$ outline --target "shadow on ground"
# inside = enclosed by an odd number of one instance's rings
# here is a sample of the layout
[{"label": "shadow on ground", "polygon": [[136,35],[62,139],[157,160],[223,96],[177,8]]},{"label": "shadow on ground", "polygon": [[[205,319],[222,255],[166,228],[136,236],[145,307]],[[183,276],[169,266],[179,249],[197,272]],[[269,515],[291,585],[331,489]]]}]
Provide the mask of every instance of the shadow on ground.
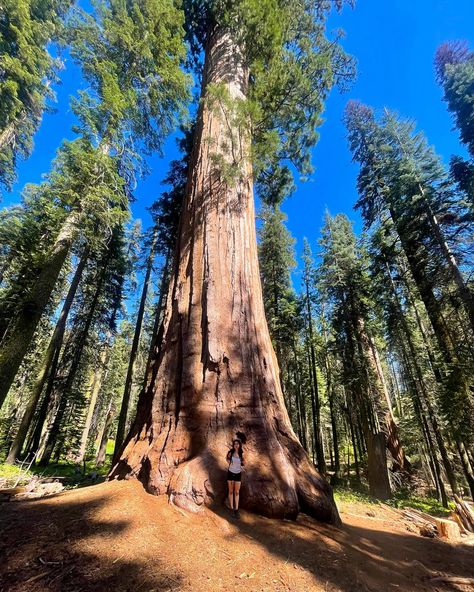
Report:
[{"label": "shadow on ground", "polygon": [[[301,513],[296,522],[255,517],[243,512],[241,520],[232,519],[227,509],[217,510],[217,514],[233,522],[240,533],[264,546],[270,554],[283,560],[286,565],[309,571],[320,585],[322,590],[340,590],[345,592],[374,591],[372,592],[438,590],[457,592],[471,590],[472,586],[459,584],[459,579],[474,578],[474,547],[461,544],[454,545],[408,533],[396,532],[385,524],[379,526],[369,519],[362,516],[356,519],[347,517],[342,514],[343,526],[338,528],[319,523]],[[453,582],[439,580],[440,576],[451,578]]]},{"label": "shadow on ground", "polygon": [[244,511],[240,521],[231,518],[227,510],[222,506],[196,517],[170,506],[165,498],[148,495],[136,480],[108,483],[67,492],[51,498],[30,502],[7,502],[0,505],[0,592],[71,592],[106,591],[233,592],[419,592],[424,591],[467,592],[468,587],[451,582],[438,582],[432,579],[440,575],[458,578],[474,578],[474,547],[453,545],[407,533],[385,517],[382,510],[373,518],[351,513],[342,514],[344,525],[340,529],[319,523],[303,515],[292,521],[265,518]]},{"label": "shadow on ground", "polygon": [[34,592],[46,590],[53,592],[105,591],[124,592],[174,590],[180,587],[180,575],[175,572],[170,573],[156,556],[152,558],[144,556],[138,560],[128,549],[133,548],[134,539],[141,534],[136,525],[132,502],[128,511],[119,513],[115,507],[116,517],[106,511],[111,499],[105,492],[90,495],[95,490],[100,490],[101,486],[87,488],[38,501],[22,502],[6,502],[0,504],[0,592]]}]

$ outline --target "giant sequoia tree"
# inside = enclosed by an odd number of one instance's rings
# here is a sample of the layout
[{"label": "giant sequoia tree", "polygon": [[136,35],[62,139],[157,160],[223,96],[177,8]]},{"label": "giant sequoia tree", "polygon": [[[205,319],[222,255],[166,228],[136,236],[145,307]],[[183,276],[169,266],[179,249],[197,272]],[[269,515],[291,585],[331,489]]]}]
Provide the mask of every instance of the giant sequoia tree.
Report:
[{"label": "giant sequoia tree", "polygon": [[326,40],[323,23],[331,2],[241,0],[236,2],[187,2],[189,32],[197,58],[204,49],[201,98],[173,271],[164,320],[163,337],[158,356],[153,359],[151,385],[141,394],[136,418],[111,477],[137,477],[151,493],[168,495],[173,503],[193,511],[214,501],[225,487],[225,451],[237,431],[247,436],[247,476],[241,498],[244,507],[272,516],[294,517],[301,508],[322,520],[335,522],[339,520],[329,487],[315,470],[293,432],[283,401],[276,360],[265,319],[258,264],[253,199],[253,180],[275,204],[291,185],[290,169],[281,163],[287,158],[303,172],[309,171],[309,149],[315,142],[323,99],[335,80],[348,74],[347,60],[336,43]]}]

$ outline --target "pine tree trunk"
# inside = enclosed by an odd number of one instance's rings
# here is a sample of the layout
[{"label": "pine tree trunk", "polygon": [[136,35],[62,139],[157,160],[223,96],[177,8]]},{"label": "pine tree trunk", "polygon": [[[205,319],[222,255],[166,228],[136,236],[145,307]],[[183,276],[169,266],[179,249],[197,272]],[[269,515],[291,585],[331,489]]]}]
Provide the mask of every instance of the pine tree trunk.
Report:
[{"label": "pine tree trunk", "polygon": [[328,336],[325,315],[322,310],[322,330],[325,350],[324,353],[324,362],[326,377],[326,388],[327,398],[329,402],[331,425],[332,437],[334,449],[334,463],[333,467],[334,473],[332,484],[334,484],[338,482],[340,475],[340,466],[339,443],[337,420],[336,411],[334,402],[333,378],[328,349]]},{"label": "pine tree trunk", "polygon": [[113,407],[113,398],[111,398],[107,411],[102,432],[99,440],[99,444],[96,455],[96,466],[99,467],[103,466],[106,456],[106,452],[110,429],[112,425],[114,416]]},{"label": "pine tree trunk", "polygon": [[381,432],[375,434],[369,431],[367,445],[370,452],[367,457],[368,462],[369,486],[370,494],[374,497],[381,500],[385,500],[391,498],[391,487],[387,471],[386,444],[385,435]]},{"label": "pine tree trunk", "polygon": [[296,401],[300,425],[300,436],[302,444],[305,450],[308,451],[307,431],[306,408],[304,397],[301,387],[301,373],[295,339],[293,339],[293,351],[295,363],[295,369],[294,378],[297,388]]},{"label": "pine tree trunk", "polygon": [[82,329],[74,340],[74,352],[65,383],[61,388],[60,400],[57,413],[50,431],[47,437],[40,463],[41,466],[45,466],[49,463],[62,427],[63,419],[69,400],[69,394],[74,382],[76,375],[88,337],[90,328],[94,319],[97,306],[102,289],[107,269],[111,254],[111,250],[109,247],[102,266],[99,272],[99,276],[91,303],[88,310],[86,320]]},{"label": "pine tree trunk", "polygon": [[[331,421],[332,437],[334,449],[334,478],[336,482],[339,478],[340,474],[340,464],[339,443],[338,430],[337,425],[336,412],[334,406],[334,393],[331,389],[328,393],[330,412]],[[333,485],[336,484],[332,482]]]},{"label": "pine tree trunk", "polygon": [[[457,485],[455,473],[452,467],[444,441],[443,436],[439,427],[436,415],[431,402],[430,395],[426,387],[423,372],[418,362],[418,356],[413,339],[412,333],[408,325],[404,312],[401,307],[399,299],[389,265],[386,262],[387,268],[387,273],[390,283],[393,300],[397,309],[399,318],[404,335],[404,339],[400,339],[400,343],[403,349],[407,346],[409,351],[405,353],[407,367],[410,368],[410,360],[415,372],[415,378],[416,392],[420,398],[421,413],[425,412],[423,411],[426,406],[435,437],[442,458],[447,478],[453,493],[457,493]],[[411,306],[415,307],[414,302]],[[426,338],[424,338],[425,343],[426,345]]]},{"label": "pine tree trunk", "polygon": [[[347,415],[347,422],[349,427],[349,431],[351,439],[353,450],[354,461],[357,481],[360,483],[360,472],[358,456],[356,440],[355,439],[355,432],[354,428],[352,415],[351,415],[350,410]],[[348,473],[350,475],[350,464],[349,462]]]},{"label": "pine tree trunk", "polygon": [[469,461],[469,458],[463,443],[458,441],[456,443],[463,470],[470,492],[471,497],[474,502],[474,472]]},{"label": "pine tree trunk", "polygon": [[80,445],[75,462],[78,463],[82,463],[86,453],[88,439],[92,424],[92,421],[98,398],[107,370],[107,361],[110,350],[110,346],[109,342],[110,336],[108,336],[100,354],[98,362],[96,366],[92,383],[91,393],[88,406],[88,410],[81,437]]},{"label": "pine tree trunk", "polygon": [[[360,357],[364,362],[367,396],[360,399],[361,406],[360,414],[367,449],[368,457],[369,486],[373,492],[379,492],[382,500],[390,497],[390,486],[385,457],[385,476],[380,475],[382,464],[382,457],[379,449],[381,440],[379,433],[383,433],[385,440],[386,446],[402,471],[410,471],[410,465],[406,458],[398,436],[398,429],[394,420],[389,399],[380,365],[377,361],[377,356],[374,352],[375,346],[367,331],[365,320],[357,313],[357,309],[351,297],[352,324]],[[376,416],[374,424],[370,410],[373,406]],[[371,494],[377,497],[376,493]]]},{"label": "pine tree trunk", "polygon": [[170,276],[170,265],[171,253],[169,247],[166,254],[165,262],[163,266],[161,279],[160,282],[158,302],[156,308],[154,322],[148,355],[144,380],[143,386],[142,390],[146,390],[152,379],[152,359],[159,356],[159,350],[163,336],[163,325],[162,321],[164,304],[167,300]]},{"label": "pine tree trunk", "polygon": [[68,315],[74,299],[85,266],[88,258],[89,251],[86,249],[80,260],[71,283],[54,331],[44,356],[39,373],[34,384],[28,404],[23,416],[17,433],[5,463],[13,464],[20,454],[40,398],[45,383],[52,367],[52,363],[56,350],[61,347]]},{"label": "pine tree trunk", "polygon": [[378,381],[381,387],[385,403],[384,416],[384,421],[387,431],[386,436],[387,446],[392,456],[398,463],[401,469],[407,472],[411,472],[411,465],[405,455],[398,436],[398,427],[395,421],[389,393],[379,356],[375,343],[371,336],[367,336],[369,342],[371,357],[377,373]]},{"label": "pine tree trunk", "polygon": [[52,362],[48,380],[42,402],[41,403],[33,432],[30,436],[27,448],[27,455],[33,455],[38,453],[44,429],[45,424],[52,401],[55,381],[61,351],[61,347],[58,347],[55,352]]},{"label": "pine tree trunk", "polygon": [[[15,142],[15,137],[17,137],[18,129],[23,123],[26,119],[26,113],[23,113],[22,115],[13,121],[6,125],[6,127],[0,131],[0,153],[7,147],[11,144]],[[13,150],[16,148],[13,146]]]},{"label": "pine tree trunk", "polygon": [[115,444],[114,457],[118,454],[124,440],[128,414],[129,404],[136,358],[138,351],[145,308],[150,278],[153,264],[156,241],[157,234],[155,230],[147,262],[146,271],[137,316],[133,340],[130,355],[119,417]]},{"label": "pine tree trunk", "polygon": [[425,416],[424,411],[418,404],[417,409],[422,428],[422,429],[431,459],[433,473],[435,480],[436,488],[439,494],[440,500],[444,507],[448,508],[448,501],[442,476],[441,469],[437,456],[435,447],[431,435],[428,423]]},{"label": "pine tree trunk", "polygon": [[43,313],[48,303],[75,236],[80,212],[73,210],[69,215],[60,232],[44,266],[31,290],[25,300],[17,317],[9,328],[2,342],[0,353],[0,408],[6,397],[20,365],[30,345],[34,334]]},{"label": "pine tree trunk", "polygon": [[403,227],[398,220],[395,212],[391,208],[390,213],[396,227],[413,278],[425,307],[447,370],[447,377],[444,382],[444,386],[450,393],[451,405],[450,410],[458,425],[452,426],[456,432],[456,436],[461,436],[463,432],[474,433],[474,398],[471,391],[470,377],[466,373],[466,361],[459,358],[456,348],[456,339],[449,327],[443,315],[442,307],[434,292],[426,266],[426,259],[427,255],[419,252],[419,245],[411,237],[404,234]]},{"label": "pine tree trunk", "polygon": [[305,283],[308,327],[308,335],[310,358],[311,395],[315,449],[317,461],[318,469],[321,473],[326,473],[326,466],[322,441],[320,410],[320,401],[318,383],[314,341],[309,286],[307,282]]},{"label": "pine tree trunk", "polygon": [[226,31],[214,30],[207,48],[203,92],[179,234],[175,264],[164,321],[163,340],[158,358],[153,361],[154,377],[150,386],[140,397],[137,415],[118,462],[112,469],[111,478],[137,477],[151,493],[168,495],[172,503],[192,511],[225,499],[226,481],[226,453],[232,439],[238,431],[246,435],[246,466],[241,493],[241,506],[272,517],[295,517],[301,509],[321,520],[336,523],[340,521],[329,485],[315,470],[293,432],[283,401],[276,358],[265,319],[257,254],[249,132],[235,121],[232,106],[210,94],[208,83],[220,84],[233,101],[245,101],[248,87],[248,74],[240,48]]}]

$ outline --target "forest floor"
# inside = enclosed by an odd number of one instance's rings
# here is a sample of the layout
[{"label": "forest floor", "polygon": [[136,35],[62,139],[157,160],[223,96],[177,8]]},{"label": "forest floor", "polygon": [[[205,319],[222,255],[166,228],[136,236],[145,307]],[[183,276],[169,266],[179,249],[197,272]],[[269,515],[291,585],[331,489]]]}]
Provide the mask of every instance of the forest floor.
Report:
[{"label": "forest floor", "polygon": [[343,500],[338,503],[343,525],[340,529],[323,525],[301,514],[297,521],[273,520],[243,512],[239,521],[232,518],[224,507],[218,513],[208,510],[202,515],[189,515],[168,504],[166,498],[148,495],[137,481],[106,483],[68,491],[55,496],[35,501],[4,502],[0,504],[0,591],[7,592],[167,591],[174,592],[254,591],[259,592],[354,592],[417,591],[464,592],[474,589],[461,581],[474,576],[474,546],[462,542],[454,544],[426,538],[411,532],[400,511],[384,505],[368,504],[358,500]]}]

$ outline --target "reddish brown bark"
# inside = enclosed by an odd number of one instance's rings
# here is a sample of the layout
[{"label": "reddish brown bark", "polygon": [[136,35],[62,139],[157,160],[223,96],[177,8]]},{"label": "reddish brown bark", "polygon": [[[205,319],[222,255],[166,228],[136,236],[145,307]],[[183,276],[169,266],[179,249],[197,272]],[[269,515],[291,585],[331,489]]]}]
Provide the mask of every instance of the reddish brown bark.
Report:
[{"label": "reddish brown bark", "polygon": [[[209,83],[221,83],[234,101],[242,101],[246,98],[248,75],[240,49],[225,32],[213,32],[207,52],[201,104],[181,222],[174,269],[163,324],[163,339],[158,355],[152,362],[151,382],[140,398],[137,415],[118,462],[112,469],[111,478],[138,477],[151,493],[168,495],[172,503],[194,512],[225,498],[226,452],[237,431],[246,434],[246,466],[241,493],[241,506],[269,516],[295,517],[301,509],[323,521],[338,523],[339,518],[329,486],[312,465],[292,429],[283,400],[276,357],[272,347],[264,312],[258,265],[249,138],[248,131],[238,126],[227,101],[209,101]],[[232,180],[223,176],[229,165],[237,171]]]}]

